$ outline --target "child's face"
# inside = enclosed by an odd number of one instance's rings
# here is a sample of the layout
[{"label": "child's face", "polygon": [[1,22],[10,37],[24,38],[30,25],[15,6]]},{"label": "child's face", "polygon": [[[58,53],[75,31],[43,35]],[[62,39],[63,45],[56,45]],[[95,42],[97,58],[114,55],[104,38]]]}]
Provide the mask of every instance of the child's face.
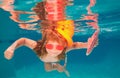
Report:
[{"label": "child's face", "polygon": [[61,54],[64,48],[64,46],[63,45],[58,43],[59,42],[53,41],[48,41],[46,45],[45,44],[46,50],[48,54],[49,55],[53,57],[57,57],[60,53]]}]

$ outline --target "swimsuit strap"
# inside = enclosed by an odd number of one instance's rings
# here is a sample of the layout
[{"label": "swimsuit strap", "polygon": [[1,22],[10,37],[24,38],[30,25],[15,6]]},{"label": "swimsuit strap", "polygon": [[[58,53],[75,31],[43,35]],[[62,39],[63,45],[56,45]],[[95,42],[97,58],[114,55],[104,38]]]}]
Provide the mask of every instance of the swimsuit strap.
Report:
[{"label": "swimsuit strap", "polygon": [[67,59],[67,53],[66,55],[64,65],[64,72],[69,78],[70,76],[70,75],[68,71],[67,69],[66,71]]},{"label": "swimsuit strap", "polygon": [[67,63],[67,54],[66,54],[64,63],[64,67],[66,67]]}]

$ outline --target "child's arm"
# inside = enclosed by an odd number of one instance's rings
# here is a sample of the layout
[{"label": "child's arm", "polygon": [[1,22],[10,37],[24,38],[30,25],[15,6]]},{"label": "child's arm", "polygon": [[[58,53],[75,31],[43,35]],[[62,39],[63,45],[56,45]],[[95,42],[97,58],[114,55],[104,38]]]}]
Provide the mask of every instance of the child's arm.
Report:
[{"label": "child's arm", "polygon": [[8,48],[4,53],[5,58],[7,59],[11,59],[14,53],[14,50],[19,47],[22,46],[26,46],[32,49],[35,48],[36,44],[37,46],[37,42],[33,40],[25,38],[21,38],[17,40],[9,47]]},{"label": "child's arm", "polygon": [[[72,46],[70,48],[69,46],[67,50],[69,50],[67,52],[74,49],[81,49],[86,48],[87,49],[91,42],[92,38],[89,38],[87,42],[74,42]],[[95,44],[94,46],[95,48],[98,44],[98,40],[95,40],[97,41],[93,44]]]},{"label": "child's arm", "polygon": [[75,49],[80,49],[87,48],[88,44],[87,42],[74,42],[72,46],[68,48],[68,51]]}]

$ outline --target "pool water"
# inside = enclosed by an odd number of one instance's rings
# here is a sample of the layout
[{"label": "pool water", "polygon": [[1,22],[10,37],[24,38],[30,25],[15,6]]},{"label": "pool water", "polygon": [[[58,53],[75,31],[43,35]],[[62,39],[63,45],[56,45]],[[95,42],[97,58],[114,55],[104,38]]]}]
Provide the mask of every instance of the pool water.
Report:
[{"label": "pool water", "polygon": [[[70,78],[120,78],[120,50],[119,51],[120,45],[119,47],[120,41],[120,13],[120,6],[119,4],[120,0],[103,0],[105,1],[100,0],[96,0],[96,4],[92,7],[90,8],[94,16],[94,14],[98,14],[98,21],[97,25],[98,25],[100,29],[99,38],[99,45],[95,48],[93,49],[92,53],[88,56],[85,55],[86,49],[73,50],[67,54],[68,58],[67,70],[70,72]],[[41,38],[41,33],[31,30],[26,30],[19,28],[18,23],[17,23],[13,21],[9,18],[10,14],[8,11],[4,11],[4,10],[0,8],[0,78],[67,78],[67,76],[63,73],[58,73],[57,71],[47,72],[44,69],[44,65],[42,61],[40,61],[32,50],[24,46],[17,49],[15,51],[14,57],[10,60],[5,59],[4,56],[4,51],[16,40],[22,37],[31,38],[29,39],[37,40]],[[89,4],[89,0],[84,0],[78,1],[80,0],[74,0],[74,4],[73,6],[69,6],[66,8],[66,12],[68,16],[67,19],[75,19],[73,20],[79,19],[83,15],[87,15],[87,11],[86,8]],[[86,21],[80,21],[82,20],[75,22],[76,26],[76,28],[84,30],[81,32],[75,32],[75,34],[73,38],[74,41],[84,41],[84,42],[92,35],[95,30],[88,27],[86,23]],[[16,10],[25,10],[29,11],[30,8],[35,5],[35,3],[40,1],[42,0],[16,0],[14,5]],[[28,20],[23,17],[21,16],[22,21],[23,20]],[[0,0],[0,5],[2,1],[3,0]],[[24,6],[24,5],[28,5],[29,6]]]}]

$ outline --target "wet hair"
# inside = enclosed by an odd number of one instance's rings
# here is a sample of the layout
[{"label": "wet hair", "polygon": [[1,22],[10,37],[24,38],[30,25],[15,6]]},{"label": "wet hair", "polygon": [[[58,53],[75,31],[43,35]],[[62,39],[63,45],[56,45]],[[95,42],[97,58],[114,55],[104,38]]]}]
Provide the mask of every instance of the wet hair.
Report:
[{"label": "wet hair", "polygon": [[42,35],[42,40],[39,40],[37,43],[37,45],[34,49],[38,56],[42,58],[43,57],[47,54],[47,52],[45,46],[48,41],[55,41],[63,45],[64,47],[64,48],[61,54],[57,56],[59,57],[56,57],[60,60],[64,60],[65,56],[66,49],[67,45],[66,47],[67,44],[66,41],[60,34],[53,30],[48,30],[50,29],[46,30],[48,29],[42,31],[42,33],[43,37]]}]

